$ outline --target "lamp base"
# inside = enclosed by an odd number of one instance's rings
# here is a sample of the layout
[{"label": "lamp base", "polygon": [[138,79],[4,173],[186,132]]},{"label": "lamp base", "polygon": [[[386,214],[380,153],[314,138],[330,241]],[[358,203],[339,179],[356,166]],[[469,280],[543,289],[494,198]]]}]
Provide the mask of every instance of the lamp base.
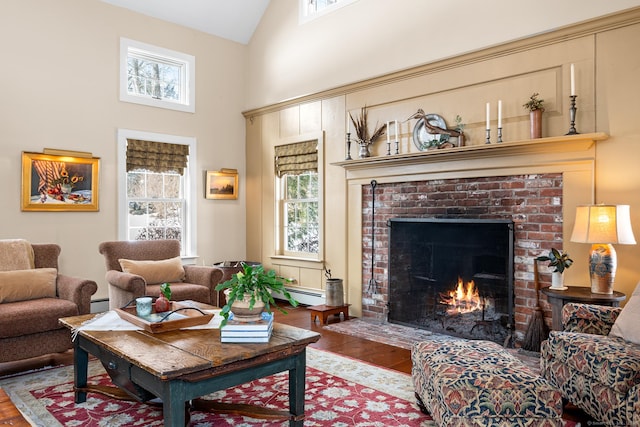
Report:
[{"label": "lamp base", "polygon": [[598,294],[613,294],[614,280],[617,267],[617,255],[614,247],[610,244],[593,244],[590,253],[590,264],[591,292]]}]

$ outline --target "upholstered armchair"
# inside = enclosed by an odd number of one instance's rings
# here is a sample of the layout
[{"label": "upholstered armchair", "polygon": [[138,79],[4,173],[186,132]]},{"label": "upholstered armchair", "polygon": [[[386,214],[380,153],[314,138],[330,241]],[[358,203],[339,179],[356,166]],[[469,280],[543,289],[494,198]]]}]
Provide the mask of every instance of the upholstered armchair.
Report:
[{"label": "upholstered armchair", "polygon": [[[96,281],[63,275],[58,272],[58,258],[62,248],[55,244],[31,244],[22,240],[0,241],[0,362],[14,361],[66,351],[73,347],[70,331],[59,323],[59,318],[90,313],[91,295],[97,291]],[[26,256],[23,263],[21,254]]]},{"label": "upholstered armchair", "polygon": [[[548,339],[541,344],[541,368],[543,376],[554,386],[560,390],[563,398],[582,409],[592,417],[605,425],[614,426],[640,426],[640,346],[637,342],[639,306],[632,298],[623,309],[612,307],[573,303],[566,304],[563,308],[563,331],[552,331]],[[636,334],[636,338],[626,336],[625,328],[631,335]],[[635,292],[640,298],[640,284]]]},{"label": "upholstered armchair", "polygon": [[176,240],[151,240],[149,241],[118,241],[104,242],[99,245],[99,252],[104,256],[107,270],[106,279],[108,283],[109,305],[111,309],[122,307],[135,298],[145,295],[156,297],[160,295],[160,285],[164,283],[171,283],[172,300],[192,300],[208,304],[218,305],[218,297],[215,288],[224,274],[219,268],[206,266],[182,265],[180,258],[180,242]]}]

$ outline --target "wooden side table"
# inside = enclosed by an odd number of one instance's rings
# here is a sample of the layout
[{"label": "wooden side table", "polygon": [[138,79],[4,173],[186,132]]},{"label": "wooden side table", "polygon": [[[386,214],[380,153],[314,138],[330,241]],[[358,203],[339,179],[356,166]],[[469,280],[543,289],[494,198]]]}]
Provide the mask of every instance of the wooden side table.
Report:
[{"label": "wooden side table", "polygon": [[338,315],[342,313],[344,317],[344,321],[349,319],[348,311],[350,304],[347,304],[339,306],[328,306],[323,304],[321,305],[311,306],[307,308],[311,311],[311,322],[315,324],[316,318],[320,317],[322,324],[328,324],[328,317],[333,314]]},{"label": "wooden side table", "polygon": [[621,292],[615,291],[611,294],[602,294],[592,293],[590,287],[568,286],[567,290],[554,290],[547,287],[541,289],[542,293],[546,295],[552,310],[552,330],[562,330],[562,309],[565,304],[569,302],[573,302],[593,304],[606,306],[619,307],[621,302],[626,298],[625,294]]}]

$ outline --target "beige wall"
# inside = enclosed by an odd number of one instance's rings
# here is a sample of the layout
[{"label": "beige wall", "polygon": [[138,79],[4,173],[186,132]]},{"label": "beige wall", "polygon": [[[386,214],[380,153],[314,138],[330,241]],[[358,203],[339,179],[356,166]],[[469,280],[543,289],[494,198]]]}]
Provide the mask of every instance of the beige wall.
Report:
[{"label": "beige wall", "polygon": [[[587,187],[586,198],[599,203],[630,204],[636,236],[640,240],[640,169],[633,165],[638,158],[639,108],[637,103],[640,87],[635,71],[640,64],[640,54],[629,48],[633,41],[640,41],[640,8],[617,15],[438,61],[373,79],[329,89],[247,111],[247,150],[253,153],[261,153],[262,162],[247,162],[255,183],[247,209],[261,224],[252,226],[247,245],[254,258],[280,266],[283,262],[273,263],[273,183],[272,160],[263,158],[272,154],[272,147],[284,135],[292,137],[292,129],[300,135],[307,131],[324,132],[325,216],[332,225],[325,228],[326,249],[325,260],[336,277],[347,277],[346,290],[352,304],[359,294],[362,266],[359,245],[363,237],[358,219],[361,205],[348,202],[359,199],[360,187],[348,181],[345,169],[334,163],[344,160],[347,112],[356,112],[366,104],[370,110],[370,122],[398,119],[403,120],[419,108],[442,115],[451,128],[456,114],[460,114],[467,124],[469,144],[482,147],[484,140],[484,104],[489,100],[492,104],[492,141],[495,137],[497,99],[502,99],[504,108],[503,125],[505,142],[526,140],[528,136],[528,116],[522,105],[532,92],[539,92],[546,103],[543,137],[563,136],[569,129],[569,64],[575,64],[578,99],[577,129],[581,133],[606,132],[609,139],[597,143],[595,149],[595,180],[578,184],[579,188]],[[615,289],[629,295],[640,278],[640,245],[617,245],[619,266]],[[589,245],[568,242],[574,213],[573,208],[565,212],[565,240],[557,245],[568,250],[576,262],[568,278],[571,284],[588,286],[587,257]],[[417,153],[410,136],[414,121],[402,123],[401,153]],[[585,195],[564,194],[567,201],[584,203]],[[383,156],[386,150],[384,142],[374,145],[374,156]],[[416,160],[409,174],[419,176],[426,174]],[[322,288],[322,283],[301,283],[305,288]],[[320,84],[318,76],[310,85]],[[352,147],[352,156],[356,156],[356,148]]]},{"label": "beige wall", "polygon": [[439,2],[424,0],[359,0],[339,10],[302,25],[298,23],[298,0],[272,0],[249,45],[248,93],[247,100],[249,108],[255,108],[401,70],[544,32],[613,12],[640,5],[638,0],[603,1],[599,0],[540,0],[533,2],[494,0],[460,0]]},{"label": "beige wall", "polygon": [[[97,0],[4,0],[0,17],[0,48],[3,58],[0,76],[2,99],[0,103],[0,181],[4,183],[0,238],[25,238],[34,242],[54,242],[62,247],[61,270],[68,274],[91,278],[100,283],[95,299],[107,296],[104,263],[96,248],[101,241],[117,239],[116,130],[122,128],[197,138],[198,162],[195,166],[200,178],[205,170],[236,167],[241,172],[240,199],[231,201],[204,200],[203,181],[198,182],[197,206],[198,264],[206,265],[227,259],[241,259],[245,257],[244,152],[244,121],[242,115],[247,51],[245,46],[117,8]],[[92,152],[95,157],[101,157],[100,212],[20,212],[21,151],[41,152],[45,147]],[[119,37],[125,37],[196,56],[196,113],[192,114],[120,102],[118,98]]]}]

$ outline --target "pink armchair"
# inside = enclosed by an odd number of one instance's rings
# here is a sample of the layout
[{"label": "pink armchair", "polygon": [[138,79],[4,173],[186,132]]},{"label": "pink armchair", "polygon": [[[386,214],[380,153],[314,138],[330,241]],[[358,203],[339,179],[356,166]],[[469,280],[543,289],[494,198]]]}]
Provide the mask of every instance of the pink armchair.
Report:
[{"label": "pink armchair", "polygon": [[[55,296],[5,302],[0,304],[0,362],[5,362],[21,360],[49,354],[65,352],[73,347],[69,330],[59,324],[58,318],[90,313],[91,296],[97,291],[97,285],[95,281],[63,275],[58,273],[55,279]],[[58,270],[58,258],[61,251],[60,245],[52,244],[32,244],[35,268],[40,269],[50,268]],[[23,288],[29,288],[30,284],[27,280]],[[30,270],[19,270],[22,272]]]},{"label": "pink armchair", "polygon": [[143,295],[147,295],[156,297],[160,295],[160,285],[165,282],[171,283],[172,300],[192,300],[208,304],[218,305],[218,295],[215,288],[223,276],[222,270],[215,267],[188,265],[182,266],[184,273],[181,279],[176,280],[176,276],[163,278],[158,276],[153,281],[150,274],[130,272],[126,272],[127,268],[123,269],[121,260],[130,260],[129,264],[139,262],[147,263],[145,269],[154,271],[153,262],[160,262],[154,273],[158,273],[168,263],[180,256],[180,242],[176,240],[152,240],[148,241],[118,241],[104,242],[99,245],[99,251],[105,258],[109,296],[109,305],[111,309],[122,307],[132,300]]}]

